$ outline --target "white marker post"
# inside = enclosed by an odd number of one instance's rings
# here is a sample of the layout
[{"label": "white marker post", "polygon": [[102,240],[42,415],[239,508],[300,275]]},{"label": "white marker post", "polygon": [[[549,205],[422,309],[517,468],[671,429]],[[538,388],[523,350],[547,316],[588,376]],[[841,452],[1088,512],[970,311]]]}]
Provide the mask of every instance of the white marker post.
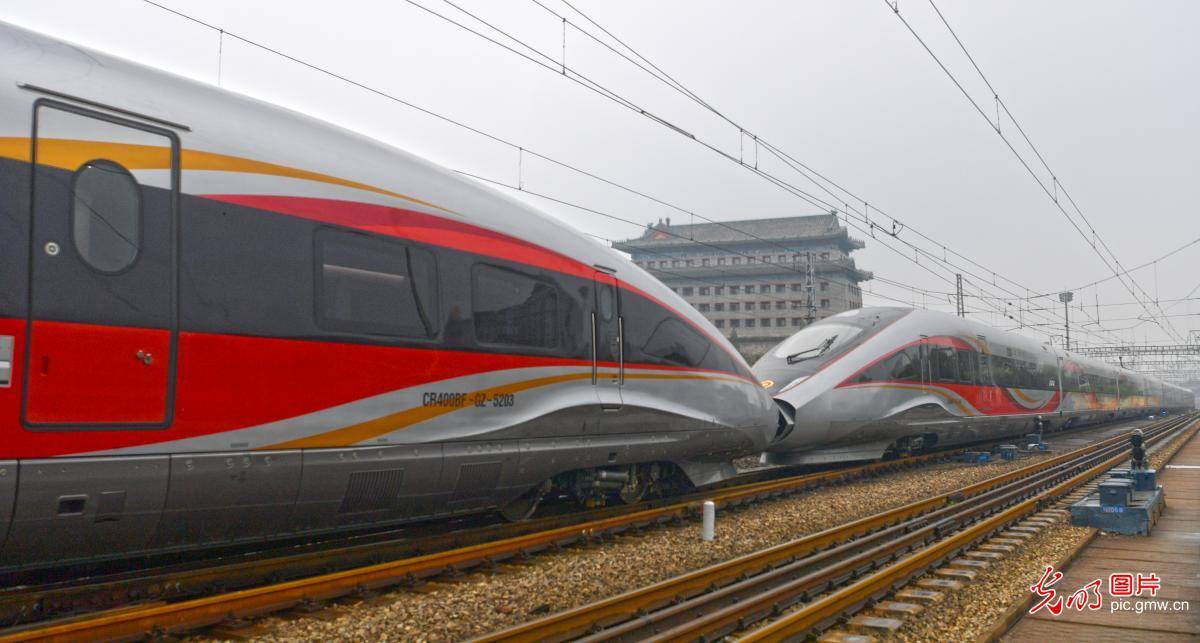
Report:
[{"label": "white marker post", "polygon": [[702,538],[705,541],[712,541],[715,537],[715,503],[710,500],[703,502],[703,515]]}]

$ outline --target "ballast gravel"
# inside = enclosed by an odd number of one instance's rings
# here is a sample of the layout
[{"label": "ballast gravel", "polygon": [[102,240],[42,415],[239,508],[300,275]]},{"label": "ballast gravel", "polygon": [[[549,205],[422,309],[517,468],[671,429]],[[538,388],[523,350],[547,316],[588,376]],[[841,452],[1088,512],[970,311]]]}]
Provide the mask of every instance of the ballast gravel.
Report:
[{"label": "ballast gravel", "polygon": [[[903,627],[884,640],[909,643],[978,640],[1001,620],[1011,606],[1030,597],[1030,585],[1036,583],[1048,565],[1055,565],[1085,541],[1092,532],[1092,528],[1071,526],[1067,521],[1043,530],[1025,545],[984,571],[961,591],[949,593],[935,608],[926,609],[920,617],[907,620]],[[1150,467],[1161,468],[1167,461],[1169,456],[1189,438],[1189,434],[1177,437],[1150,456]]]},{"label": "ballast gravel", "polygon": [[1012,461],[979,465],[943,464],[805,492],[740,509],[718,513],[716,541],[703,543],[698,522],[612,538],[601,544],[565,548],[562,552],[539,554],[518,565],[502,565],[496,570],[474,572],[452,582],[435,581],[417,590],[396,590],[362,603],[346,602],[335,611],[308,616],[272,616],[260,624],[271,632],[258,639],[277,641],[313,640],[332,641],[457,641],[513,626],[553,612],[585,604],[876,513],[968,485],[1035,462],[1044,453]]}]

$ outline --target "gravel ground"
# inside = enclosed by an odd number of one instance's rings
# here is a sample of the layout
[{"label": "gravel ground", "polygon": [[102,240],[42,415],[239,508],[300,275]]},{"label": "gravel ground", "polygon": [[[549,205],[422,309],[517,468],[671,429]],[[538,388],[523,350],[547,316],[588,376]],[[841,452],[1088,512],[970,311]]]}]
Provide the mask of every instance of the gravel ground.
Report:
[{"label": "gravel ground", "polygon": [[986,569],[960,591],[945,593],[944,600],[926,609],[919,617],[907,619],[905,625],[885,640],[911,642],[971,641],[976,639],[991,628],[993,624],[1003,617],[1009,606],[1029,597],[1029,585],[1037,581],[1047,564],[1056,564],[1090,534],[1091,528],[1075,527],[1063,522],[1042,530],[1024,546]]},{"label": "gravel ground", "polygon": [[525,622],[540,615],[588,603],[894,507],[962,487],[1032,463],[1036,455],[1014,461],[979,465],[944,464],[804,493],[717,515],[717,541],[702,543],[697,522],[628,536],[597,545],[538,555],[518,566],[505,566],[494,572],[478,572],[452,583],[434,583],[420,591],[398,590],[366,603],[344,605],[336,613],[306,617],[271,617],[262,623],[272,631],[260,640],[385,641],[447,641],[460,640]]},{"label": "gravel ground", "polygon": [[[1025,546],[987,569],[961,591],[949,593],[936,608],[926,610],[919,618],[909,619],[903,627],[886,640],[910,642],[938,642],[950,640],[975,640],[990,629],[1003,617],[1010,606],[1029,597],[1029,585],[1035,582],[1048,564],[1055,564],[1087,538],[1091,528],[1070,526],[1067,521],[1042,531]],[[1161,468],[1166,462],[1168,452],[1184,441],[1187,436],[1180,436],[1149,457],[1152,468]]]}]

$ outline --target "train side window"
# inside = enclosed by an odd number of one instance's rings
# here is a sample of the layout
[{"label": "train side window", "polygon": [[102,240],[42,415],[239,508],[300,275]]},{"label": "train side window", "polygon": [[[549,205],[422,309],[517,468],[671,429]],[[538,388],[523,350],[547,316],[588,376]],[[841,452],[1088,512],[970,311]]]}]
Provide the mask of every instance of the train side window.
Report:
[{"label": "train side window", "polygon": [[996,355],[993,355],[991,361],[993,377],[996,385],[1002,387],[1013,388],[1019,386],[1019,377],[1014,367],[1013,359]]},{"label": "train side window", "polygon": [[436,332],[436,267],[432,254],[424,250],[361,234],[323,229],[316,233],[317,270],[316,283],[317,320],[319,326],[328,330],[406,337],[432,337]]},{"label": "train side window", "polygon": [[483,343],[542,348],[556,348],[560,346],[559,319],[559,292],[556,286],[526,274],[485,264],[476,264],[472,271],[473,288],[472,293],[474,325],[477,340]]},{"label": "train side window", "polygon": [[959,349],[957,353],[959,372],[959,381],[966,384],[976,384],[976,371],[977,355],[974,351]]},{"label": "train side window", "polygon": [[132,266],[139,253],[141,241],[142,215],[141,195],[136,181],[128,170],[113,161],[98,159],[83,164],[75,173],[72,183],[72,236],[75,249],[86,264],[97,271],[105,273],[118,273]]},{"label": "train side window", "polygon": [[955,382],[958,380],[957,365],[957,360],[954,349],[941,346],[930,346],[931,379],[943,382]]},{"label": "train side window", "polygon": [[698,367],[712,346],[707,339],[681,321],[669,317],[662,320],[648,338],[641,352],[673,364],[691,367]]}]

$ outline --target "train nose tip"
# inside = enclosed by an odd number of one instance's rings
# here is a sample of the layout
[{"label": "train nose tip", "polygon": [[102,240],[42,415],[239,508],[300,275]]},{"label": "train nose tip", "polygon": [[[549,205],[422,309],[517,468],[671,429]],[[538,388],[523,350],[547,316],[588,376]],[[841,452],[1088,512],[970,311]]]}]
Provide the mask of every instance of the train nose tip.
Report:
[{"label": "train nose tip", "polygon": [[795,427],[796,411],[794,407],[786,401],[776,398],[773,399],[778,409],[777,423],[774,435],[771,440],[771,444],[776,444],[783,441],[791,434]]}]

